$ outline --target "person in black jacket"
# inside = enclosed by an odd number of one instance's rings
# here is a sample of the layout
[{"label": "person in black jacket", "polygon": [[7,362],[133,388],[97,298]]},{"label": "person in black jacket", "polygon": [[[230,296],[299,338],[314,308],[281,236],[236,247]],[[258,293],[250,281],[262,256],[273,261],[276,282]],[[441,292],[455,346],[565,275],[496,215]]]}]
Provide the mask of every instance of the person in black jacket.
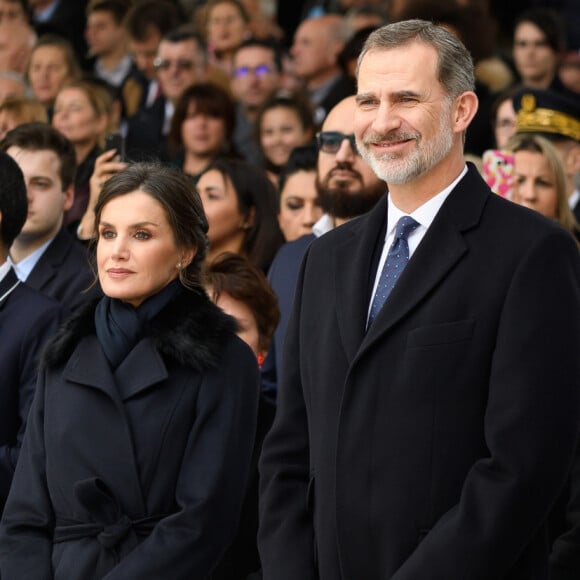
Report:
[{"label": "person in black jacket", "polygon": [[60,321],[62,309],[58,303],[20,282],[7,258],[9,248],[26,220],[27,209],[26,190],[22,173],[16,163],[6,153],[0,153],[0,375],[2,379],[0,383],[0,514],[5,503],[16,464],[36,381],[38,357],[45,342],[56,330]]},{"label": "person in black jacket", "polygon": [[107,181],[95,209],[98,232],[96,255],[98,274],[105,296],[72,318],[47,348],[15,478],[0,527],[0,572],[3,579],[108,580],[208,579],[235,536],[250,469],[255,436],[259,386],[256,356],[236,334],[236,322],[212,303],[199,283],[199,269],[205,255],[207,223],[200,200],[189,178],[176,170],[151,164],[135,164]]},{"label": "person in black jacket", "polygon": [[0,143],[0,149],[15,159],[24,173],[28,196],[28,216],[22,230],[10,248],[10,259],[19,278],[30,286],[55,299],[72,312],[98,292],[98,285],[93,286],[92,292],[86,292],[93,278],[86,249],[71,236],[63,225],[65,211],[72,206],[74,199],[73,187],[76,167],[75,151],[70,141],[55,129],[44,123],[28,123],[19,126],[9,132]]}]

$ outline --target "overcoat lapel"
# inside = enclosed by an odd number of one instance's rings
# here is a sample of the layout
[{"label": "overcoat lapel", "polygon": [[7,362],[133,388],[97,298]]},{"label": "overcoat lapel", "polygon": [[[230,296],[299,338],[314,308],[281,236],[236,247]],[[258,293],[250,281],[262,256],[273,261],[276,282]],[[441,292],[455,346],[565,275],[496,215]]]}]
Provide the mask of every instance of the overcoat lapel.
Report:
[{"label": "overcoat lapel", "polygon": [[115,373],[116,384],[122,398],[123,402],[153,385],[167,379],[169,375],[166,366],[159,353],[152,343],[151,338],[147,337],[140,341],[132,350],[127,357],[119,366]]},{"label": "overcoat lapel", "polygon": [[102,391],[111,399],[117,403],[120,403],[120,399],[110,367],[96,336],[92,335],[83,338],[75,348],[72,355],[64,368],[63,375],[64,380],[90,387]]},{"label": "overcoat lapel", "polygon": [[368,249],[374,247],[382,229],[387,215],[386,194],[369,213],[358,220],[351,232],[352,238],[344,238],[336,247],[332,264],[334,275],[334,284],[337,295],[337,313],[340,335],[350,362],[354,358],[364,337],[368,308],[367,299],[369,279],[373,252]]},{"label": "overcoat lapel", "polygon": [[[131,431],[120,391],[117,385],[118,380],[111,371],[107,360],[95,336],[91,335],[82,339],[75,349],[63,372],[63,379],[71,384],[71,388],[90,388],[98,390],[105,394],[114,404],[116,412],[107,414],[103,420],[103,428],[107,430],[108,437],[115,440],[116,450],[115,460],[107,467],[115,473],[111,476],[124,482],[122,494],[123,498],[122,504],[127,506],[128,513],[134,514],[145,513],[146,506],[134,449]],[[144,378],[151,365],[141,365],[140,369],[135,369],[135,364],[131,364],[132,369]]]},{"label": "overcoat lapel", "polygon": [[[382,309],[365,336],[364,330],[368,308],[368,279],[376,273],[370,271],[372,257],[369,250],[374,244],[387,216],[386,198],[375,208],[359,226],[358,230],[360,242],[355,247],[349,276],[357,279],[350,282],[342,278],[336,287],[344,285],[345,289],[339,308],[344,313],[353,313],[351,324],[343,320],[344,329],[341,333],[352,363],[361,356],[378,340],[391,330],[393,326],[409,314],[448,273],[469,249],[462,234],[479,222],[487,196],[491,195],[474,167],[470,167],[468,173],[460,182],[446,200]],[[338,263],[344,264],[349,262],[343,252]],[[351,333],[349,341],[346,331]]]},{"label": "overcoat lapel", "polygon": [[361,345],[361,353],[363,352],[390,330],[394,325],[408,314],[441,281],[468,249],[460,233],[449,224],[439,215],[429,229],[387,300],[368,331]]},{"label": "overcoat lapel", "polygon": [[83,339],[75,350],[64,371],[65,380],[101,390],[118,403],[127,399],[155,384],[168,378],[168,371],[160,355],[149,337],[142,339],[133,349],[113,374],[110,369],[109,364],[95,336],[90,336]]}]

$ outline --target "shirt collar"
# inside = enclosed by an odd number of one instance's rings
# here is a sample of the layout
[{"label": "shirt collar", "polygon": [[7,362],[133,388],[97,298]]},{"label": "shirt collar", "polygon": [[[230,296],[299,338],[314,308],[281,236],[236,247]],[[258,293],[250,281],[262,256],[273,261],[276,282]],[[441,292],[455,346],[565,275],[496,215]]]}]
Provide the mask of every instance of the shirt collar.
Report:
[{"label": "shirt collar", "polygon": [[34,16],[34,21],[41,23],[49,21],[53,15],[61,0],[56,0],[44,9],[38,12]]},{"label": "shirt collar", "polygon": [[14,269],[17,276],[21,281],[26,281],[26,280],[37,263],[54,238],[53,237],[29,255],[17,263],[13,262],[10,256],[8,257],[8,261]]},{"label": "shirt collar", "polygon": [[332,217],[326,212],[314,225],[312,230],[315,236],[319,237],[328,232],[334,229],[334,221]]},{"label": "shirt collar", "polygon": [[11,269],[11,264],[9,260],[7,260],[1,265],[0,266],[0,282],[2,282]]},{"label": "shirt collar", "polygon": [[451,192],[467,172],[467,166],[465,166],[457,178],[449,185],[439,193],[420,206],[410,214],[405,213],[395,206],[390,195],[388,197],[388,205],[387,228],[386,237],[393,233],[400,218],[408,214],[419,223],[423,228],[428,229],[435,218],[441,207]]}]

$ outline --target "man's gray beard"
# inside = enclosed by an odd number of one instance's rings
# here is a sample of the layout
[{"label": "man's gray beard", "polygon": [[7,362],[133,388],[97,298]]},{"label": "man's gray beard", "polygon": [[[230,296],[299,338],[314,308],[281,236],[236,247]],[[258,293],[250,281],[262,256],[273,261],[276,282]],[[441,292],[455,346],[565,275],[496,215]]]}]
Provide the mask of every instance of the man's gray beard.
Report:
[{"label": "man's gray beard", "polygon": [[418,134],[411,134],[393,135],[390,140],[397,140],[401,138],[415,138],[415,146],[413,150],[406,158],[398,153],[386,153],[379,155],[373,155],[369,148],[365,144],[373,141],[372,137],[363,140],[363,144],[357,145],[361,155],[379,178],[392,185],[400,185],[410,182],[431,169],[447,156],[453,145],[453,133],[447,121],[448,111],[444,110],[440,119],[440,130],[436,138],[426,143],[425,147],[421,149],[422,137]]},{"label": "man's gray beard", "polygon": [[386,184],[377,182],[369,186],[364,186],[362,182],[359,189],[353,190],[349,190],[348,186],[341,187],[340,184],[331,188],[328,184],[328,178],[322,184],[317,175],[316,182],[316,187],[318,194],[321,207],[327,213],[334,217],[341,219],[350,219],[359,216],[371,210],[377,202],[386,192]]}]

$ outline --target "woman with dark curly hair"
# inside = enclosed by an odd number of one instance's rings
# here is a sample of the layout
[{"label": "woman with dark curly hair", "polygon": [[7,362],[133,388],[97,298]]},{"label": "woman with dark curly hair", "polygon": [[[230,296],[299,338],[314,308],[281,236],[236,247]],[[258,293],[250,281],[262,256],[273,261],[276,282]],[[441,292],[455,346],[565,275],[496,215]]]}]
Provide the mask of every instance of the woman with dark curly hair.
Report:
[{"label": "woman with dark curly hair", "polygon": [[249,347],[236,336],[236,322],[212,303],[200,283],[200,267],[205,255],[207,224],[201,203],[189,177],[173,169],[147,164],[135,164],[110,178],[104,186],[95,209],[97,229],[96,258],[99,280],[105,296],[69,321],[50,344],[45,355],[16,474],[0,529],[0,570],[3,580],[53,578],[57,580],[141,580],[209,578],[234,538],[251,469],[259,391],[256,358]]}]

